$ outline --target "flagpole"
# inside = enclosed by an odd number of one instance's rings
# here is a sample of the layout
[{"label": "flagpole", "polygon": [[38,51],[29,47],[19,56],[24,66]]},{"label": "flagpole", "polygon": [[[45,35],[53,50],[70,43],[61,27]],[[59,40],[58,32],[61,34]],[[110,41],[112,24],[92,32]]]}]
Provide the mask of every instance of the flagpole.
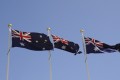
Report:
[{"label": "flagpole", "polygon": [[84,36],[84,30],[80,30],[80,31],[82,35],[82,40],[84,51],[84,55],[86,67],[87,74],[88,76],[88,80],[90,80],[90,74],[88,66],[87,58],[87,54],[86,49]]},{"label": "flagpole", "polygon": [[10,59],[10,54],[11,42],[11,30],[12,24],[8,24],[9,31],[8,40],[8,48],[7,57],[7,61],[6,74],[6,80],[9,80],[9,71]]},{"label": "flagpole", "polygon": [[[50,70],[50,80],[52,80],[52,68],[51,55],[51,51],[49,49],[49,57],[48,58]],[[47,28],[49,39],[51,35],[50,32],[51,28]]]}]

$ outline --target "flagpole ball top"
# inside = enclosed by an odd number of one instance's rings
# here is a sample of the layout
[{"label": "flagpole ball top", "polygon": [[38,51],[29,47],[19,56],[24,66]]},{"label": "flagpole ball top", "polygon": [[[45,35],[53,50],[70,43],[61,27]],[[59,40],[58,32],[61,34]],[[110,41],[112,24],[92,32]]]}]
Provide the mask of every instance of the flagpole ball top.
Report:
[{"label": "flagpole ball top", "polygon": [[47,30],[51,30],[50,26],[48,29],[47,27]]},{"label": "flagpole ball top", "polygon": [[83,28],[82,30],[81,28],[80,32],[84,32]]},{"label": "flagpole ball top", "polygon": [[8,24],[8,27],[12,27],[12,24]]}]

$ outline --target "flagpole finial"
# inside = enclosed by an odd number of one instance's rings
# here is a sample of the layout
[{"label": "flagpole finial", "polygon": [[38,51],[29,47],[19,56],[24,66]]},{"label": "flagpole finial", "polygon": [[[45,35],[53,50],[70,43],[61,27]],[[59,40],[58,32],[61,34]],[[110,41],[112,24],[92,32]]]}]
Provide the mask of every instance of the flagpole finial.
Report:
[{"label": "flagpole finial", "polygon": [[12,24],[8,24],[9,29],[11,26],[12,28]]},{"label": "flagpole finial", "polygon": [[80,32],[84,32],[83,28],[82,30],[81,28]]},{"label": "flagpole finial", "polygon": [[50,27],[46,29],[49,31],[52,29]]}]

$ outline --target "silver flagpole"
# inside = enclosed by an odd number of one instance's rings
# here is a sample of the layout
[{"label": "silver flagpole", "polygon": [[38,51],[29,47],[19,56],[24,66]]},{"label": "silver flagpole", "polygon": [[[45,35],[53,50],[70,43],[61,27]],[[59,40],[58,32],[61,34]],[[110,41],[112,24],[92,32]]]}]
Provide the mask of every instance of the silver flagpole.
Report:
[{"label": "silver flagpole", "polygon": [[82,40],[84,51],[84,55],[86,67],[87,74],[88,76],[88,80],[90,80],[90,74],[88,66],[87,57],[86,48],[84,36],[84,30],[80,30],[80,31],[82,35]]},{"label": "silver flagpole", "polygon": [[9,31],[8,42],[8,48],[7,57],[7,61],[6,74],[6,80],[9,80],[9,70],[10,58],[10,54],[11,42],[11,30],[12,24],[8,24]]},{"label": "silver flagpole", "polygon": [[[49,49],[49,57],[48,58],[50,70],[50,80],[52,80],[52,68],[51,55],[51,51]],[[50,32],[51,28],[47,28],[49,39],[51,37],[51,33]]]}]

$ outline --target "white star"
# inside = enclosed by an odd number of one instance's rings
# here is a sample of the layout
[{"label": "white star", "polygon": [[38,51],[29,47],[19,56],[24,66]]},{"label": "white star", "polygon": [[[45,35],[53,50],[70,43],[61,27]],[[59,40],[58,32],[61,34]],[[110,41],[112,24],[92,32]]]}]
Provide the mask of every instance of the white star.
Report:
[{"label": "white star", "polygon": [[73,49],[73,47],[70,48]]},{"label": "white star", "polygon": [[36,42],[37,43],[38,43],[37,39]]},{"label": "white star", "polygon": [[94,49],[95,51],[99,51],[99,48],[95,46]]},{"label": "white star", "polygon": [[46,43],[48,41],[46,40],[43,42]]},{"label": "white star", "polygon": [[40,38],[42,38],[42,35],[40,35]]},{"label": "white star", "polygon": [[42,49],[45,50],[45,48]]},{"label": "white star", "polygon": [[66,49],[66,46],[63,46],[60,48],[65,49]]},{"label": "white star", "polygon": [[25,44],[24,43],[20,43],[21,46],[25,46]]}]

